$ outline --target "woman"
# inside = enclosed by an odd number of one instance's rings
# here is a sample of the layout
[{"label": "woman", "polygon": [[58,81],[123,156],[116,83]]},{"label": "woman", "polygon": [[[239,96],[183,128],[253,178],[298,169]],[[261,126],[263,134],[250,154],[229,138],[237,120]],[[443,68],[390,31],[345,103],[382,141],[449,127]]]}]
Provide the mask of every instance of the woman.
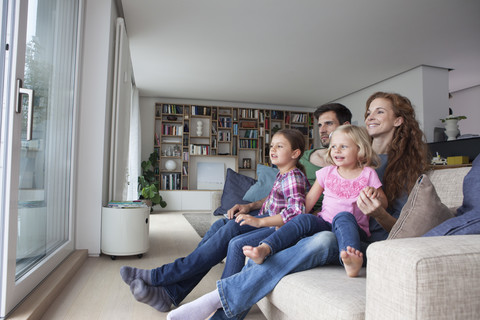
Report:
[{"label": "woman", "polygon": [[[427,146],[424,140],[424,136],[415,117],[415,112],[408,98],[392,93],[378,92],[370,96],[366,103],[365,122],[369,135],[373,138],[372,147],[381,158],[382,164],[377,170],[380,179],[383,183],[389,206],[386,210],[382,207],[380,201],[363,197],[359,198],[357,203],[362,212],[370,217],[370,237],[361,249],[364,253],[369,243],[386,239],[397,219],[418,176],[427,170]],[[301,240],[295,245],[272,256],[261,265],[250,261],[242,271],[230,277],[217,281],[218,289],[192,302],[191,307],[214,310],[220,308],[211,319],[224,319],[228,318],[243,319],[251,306],[257,302],[273,289],[282,277],[290,273],[301,271],[328,264],[338,264],[339,251],[335,237],[332,232],[325,231]],[[190,304],[186,304],[180,308],[188,308]]]}]

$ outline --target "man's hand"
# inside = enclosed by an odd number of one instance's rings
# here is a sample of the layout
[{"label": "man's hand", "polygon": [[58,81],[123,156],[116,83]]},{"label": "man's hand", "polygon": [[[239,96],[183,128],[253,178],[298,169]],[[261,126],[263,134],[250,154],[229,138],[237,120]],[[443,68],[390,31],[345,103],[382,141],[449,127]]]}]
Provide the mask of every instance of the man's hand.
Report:
[{"label": "man's hand", "polygon": [[250,211],[250,206],[247,204],[237,204],[227,211],[227,213],[228,219],[232,219],[236,216],[240,214],[248,214]]}]

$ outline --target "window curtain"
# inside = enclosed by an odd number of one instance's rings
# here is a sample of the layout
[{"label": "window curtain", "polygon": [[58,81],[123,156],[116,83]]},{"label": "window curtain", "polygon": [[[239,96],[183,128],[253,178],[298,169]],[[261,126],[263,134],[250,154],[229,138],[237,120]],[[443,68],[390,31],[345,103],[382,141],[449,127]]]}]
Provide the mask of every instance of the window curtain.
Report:
[{"label": "window curtain", "polygon": [[138,199],[138,177],[141,173],[141,126],[139,104],[139,95],[138,90],[134,84],[132,87],[132,103],[130,123],[129,149],[128,164],[129,168],[128,183],[128,200],[134,200]]}]

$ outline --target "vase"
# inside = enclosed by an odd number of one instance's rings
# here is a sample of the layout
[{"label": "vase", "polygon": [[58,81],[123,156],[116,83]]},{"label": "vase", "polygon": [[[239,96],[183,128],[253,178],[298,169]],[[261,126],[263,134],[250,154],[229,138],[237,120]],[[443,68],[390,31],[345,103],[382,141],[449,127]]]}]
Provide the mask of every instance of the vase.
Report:
[{"label": "vase", "polygon": [[458,124],[458,119],[448,119],[446,120],[445,121],[445,132],[448,138],[447,141],[455,140],[459,133]]},{"label": "vase", "polygon": [[203,122],[199,120],[198,122],[197,120],[197,131],[196,129],[197,136],[202,136],[203,132]]}]

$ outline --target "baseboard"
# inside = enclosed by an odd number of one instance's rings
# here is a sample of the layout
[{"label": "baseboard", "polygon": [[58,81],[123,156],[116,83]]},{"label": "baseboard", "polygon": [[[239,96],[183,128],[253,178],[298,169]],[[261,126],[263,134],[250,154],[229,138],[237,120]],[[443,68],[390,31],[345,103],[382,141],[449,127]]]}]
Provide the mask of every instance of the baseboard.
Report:
[{"label": "baseboard", "polygon": [[87,250],[76,250],[57,267],[45,280],[28,295],[7,319],[12,320],[22,320],[26,319],[31,320],[41,319],[41,318],[51,304],[62,291],[63,289],[87,259],[88,254]]}]

